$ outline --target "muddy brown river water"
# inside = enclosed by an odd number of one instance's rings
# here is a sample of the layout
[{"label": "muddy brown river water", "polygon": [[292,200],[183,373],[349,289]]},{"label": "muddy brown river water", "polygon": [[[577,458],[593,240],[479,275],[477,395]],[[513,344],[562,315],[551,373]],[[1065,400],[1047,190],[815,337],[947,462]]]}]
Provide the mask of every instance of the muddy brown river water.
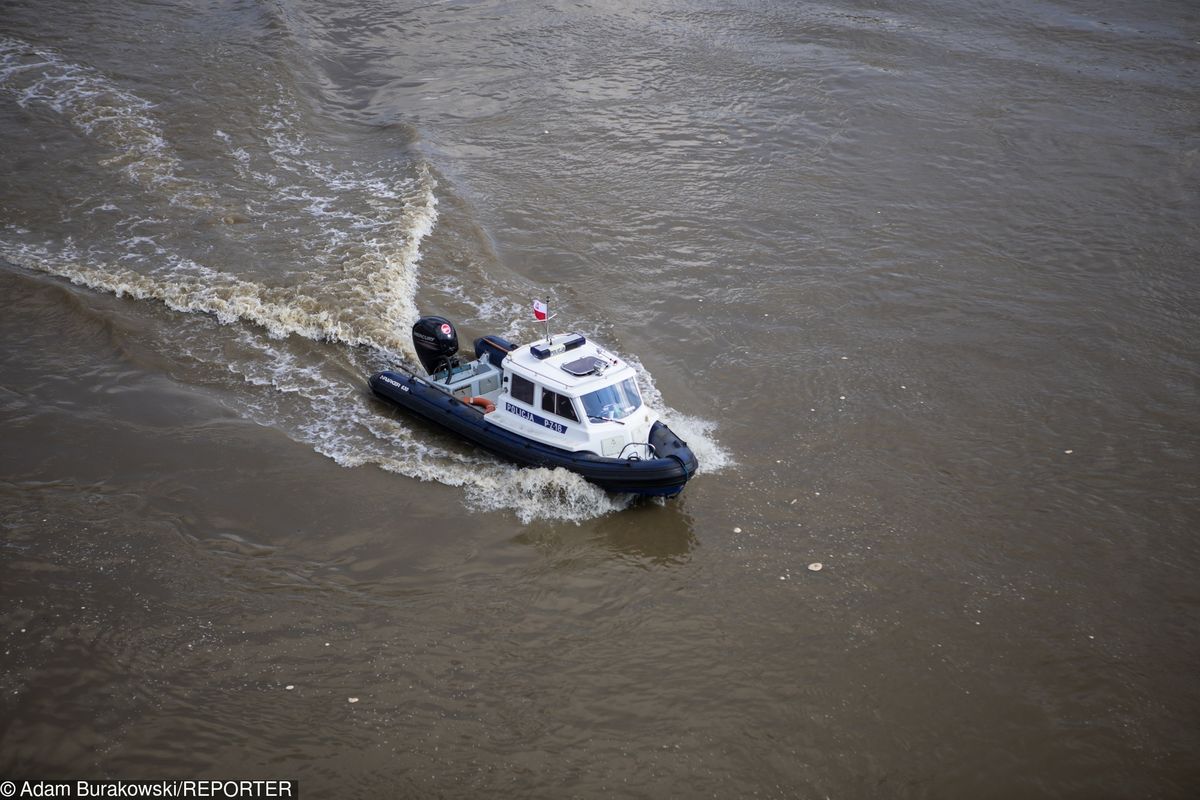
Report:
[{"label": "muddy brown river water", "polygon": [[[293,778],[306,797],[678,797],[1193,798],[1200,788],[1200,26],[1194,3],[1022,0],[1018,4],[665,0],[642,3],[481,3],[12,0],[0,10],[0,778]],[[544,296],[563,323],[636,360],[644,396],[696,449],[703,468],[678,499],[653,503],[608,495],[567,473],[514,469],[370,398],[365,375],[413,356],[407,330],[421,312],[451,317],[463,336],[535,337],[531,298]]]}]

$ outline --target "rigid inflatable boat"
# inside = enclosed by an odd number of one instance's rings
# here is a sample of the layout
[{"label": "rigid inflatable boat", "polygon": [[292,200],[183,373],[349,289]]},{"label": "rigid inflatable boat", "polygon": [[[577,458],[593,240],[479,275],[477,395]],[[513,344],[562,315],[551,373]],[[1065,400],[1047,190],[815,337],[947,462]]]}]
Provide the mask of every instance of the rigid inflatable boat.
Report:
[{"label": "rigid inflatable boat", "polygon": [[370,376],[371,390],[378,396],[443,427],[481,447],[520,465],[568,469],[610,492],[665,496],[677,495],[697,470],[698,461],[685,442],[675,435],[642,400],[632,366],[579,333],[557,334],[521,347],[495,335],[474,340],[475,359],[462,364],[458,356],[459,342],[454,326],[442,316],[423,317],[413,326],[413,345],[427,374],[423,377],[402,367]]}]

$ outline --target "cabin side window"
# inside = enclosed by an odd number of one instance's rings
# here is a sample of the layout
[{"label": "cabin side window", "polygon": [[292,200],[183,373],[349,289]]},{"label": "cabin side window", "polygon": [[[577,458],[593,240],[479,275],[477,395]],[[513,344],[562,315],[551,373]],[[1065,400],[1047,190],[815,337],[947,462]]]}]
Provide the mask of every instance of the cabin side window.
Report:
[{"label": "cabin side window", "polygon": [[579,422],[570,398],[563,395],[557,395],[557,408],[556,413],[560,416],[564,417],[573,421]]},{"label": "cabin side window", "polygon": [[561,395],[543,388],[542,393],[542,409],[546,411],[575,422],[579,422],[569,397]]},{"label": "cabin side window", "polygon": [[511,394],[513,398],[530,405],[533,405],[534,395],[534,384],[530,381],[524,378],[514,374],[512,377]]}]

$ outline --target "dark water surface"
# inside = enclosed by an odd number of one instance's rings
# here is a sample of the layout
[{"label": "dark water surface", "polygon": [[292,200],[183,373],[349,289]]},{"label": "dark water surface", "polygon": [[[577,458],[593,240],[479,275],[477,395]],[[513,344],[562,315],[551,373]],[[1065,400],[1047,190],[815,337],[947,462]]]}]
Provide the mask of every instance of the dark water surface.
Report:
[{"label": "dark water surface", "polygon": [[[118,2],[15,1],[0,8],[0,776],[297,778],[306,796],[1196,797],[1200,779],[1200,12],[1192,2],[830,3],[665,1],[644,3]],[[661,504],[608,496],[567,473],[515,470],[367,397],[365,374],[411,355],[407,329],[420,312],[449,315],[467,340],[488,331],[528,340],[533,296],[546,296],[565,323],[638,360],[644,392],[699,453],[705,468],[680,498]]]}]

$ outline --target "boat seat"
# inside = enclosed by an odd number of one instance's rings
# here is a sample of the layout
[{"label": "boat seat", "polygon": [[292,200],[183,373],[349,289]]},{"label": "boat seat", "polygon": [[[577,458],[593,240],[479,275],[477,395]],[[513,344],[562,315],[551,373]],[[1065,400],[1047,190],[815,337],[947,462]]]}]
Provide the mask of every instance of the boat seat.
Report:
[{"label": "boat seat", "polygon": [[485,354],[492,365],[499,367],[505,356],[517,346],[500,336],[491,335],[478,338],[474,341],[474,349],[476,358],[482,358]]}]

